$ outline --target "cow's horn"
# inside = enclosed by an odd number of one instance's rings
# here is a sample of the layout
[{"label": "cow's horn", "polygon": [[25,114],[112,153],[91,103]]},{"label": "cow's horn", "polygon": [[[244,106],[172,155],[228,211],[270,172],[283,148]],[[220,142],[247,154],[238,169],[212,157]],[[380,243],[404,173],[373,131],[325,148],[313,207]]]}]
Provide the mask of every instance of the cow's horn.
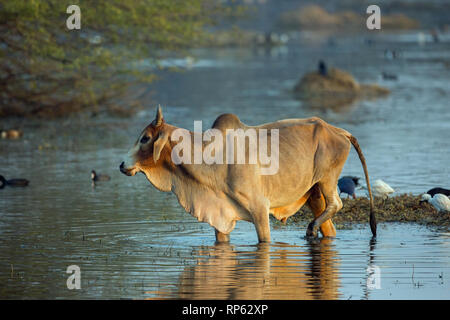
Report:
[{"label": "cow's horn", "polygon": [[155,126],[157,127],[161,125],[163,121],[163,117],[162,110],[160,105],[158,105],[156,117],[155,122]]}]

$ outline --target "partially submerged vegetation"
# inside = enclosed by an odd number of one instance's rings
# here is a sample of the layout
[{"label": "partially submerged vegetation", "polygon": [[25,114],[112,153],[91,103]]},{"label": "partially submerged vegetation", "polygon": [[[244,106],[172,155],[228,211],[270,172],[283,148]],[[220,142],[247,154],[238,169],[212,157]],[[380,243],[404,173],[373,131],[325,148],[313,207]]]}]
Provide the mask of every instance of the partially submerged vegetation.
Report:
[{"label": "partially submerged vegetation", "polygon": [[[365,29],[360,26],[365,26],[366,16],[348,10],[334,13],[330,13],[318,5],[309,5],[302,8],[282,14],[280,18],[279,24],[288,29],[315,30],[332,30],[336,31],[341,30],[351,30],[360,31]],[[420,24],[415,20],[403,14],[383,14],[382,19],[383,29],[416,29]]]},{"label": "partially submerged vegetation", "polygon": [[335,68],[331,68],[325,76],[316,71],[305,74],[300,80],[294,88],[295,95],[300,99],[307,103],[310,107],[336,108],[348,105],[359,99],[373,99],[385,96],[390,93],[389,89],[384,88],[374,84],[359,84],[352,75],[342,70]]},{"label": "partially submerged vegetation", "polygon": [[[441,226],[448,228],[450,225],[450,212],[439,212],[427,203],[420,203],[420,196],[416,196],[409,194],[402,194],[385,200],[378,198],[374,198],[375,213],[378,222],[412,222],[426,225]],[[345,228],[354,223],[368,223],[369,219],[369,199],[363,197],[355,199],[342,199],[343,203],[343,208],[334,216],[333,221],[337,228]],[[289,219],[287,223],[308,223],[313,219],[313,215],[310,209],[305,205],[299,212]]]}]

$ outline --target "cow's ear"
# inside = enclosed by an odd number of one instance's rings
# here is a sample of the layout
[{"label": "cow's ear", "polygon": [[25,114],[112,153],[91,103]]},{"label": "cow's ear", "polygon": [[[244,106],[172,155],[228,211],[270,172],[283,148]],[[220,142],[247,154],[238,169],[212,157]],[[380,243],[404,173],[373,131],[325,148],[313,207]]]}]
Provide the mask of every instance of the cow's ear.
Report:
[{"label": "cow's ear", "polygon": [[168,140],[168,138],[169,134],[163,131],[161,132],[160,132],[156,141],[154,142],[153,147],[153,158],[155,163],[159,160],[161,152]]}]

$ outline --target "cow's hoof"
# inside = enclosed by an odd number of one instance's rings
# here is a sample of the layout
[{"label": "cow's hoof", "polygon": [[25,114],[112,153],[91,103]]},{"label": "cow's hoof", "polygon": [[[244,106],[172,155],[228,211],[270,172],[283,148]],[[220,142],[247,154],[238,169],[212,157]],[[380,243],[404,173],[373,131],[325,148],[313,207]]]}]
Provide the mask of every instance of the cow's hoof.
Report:
[{"label": "cow's hoof", "polygon": [[315,225],[314,222],[311,222],[308,226],[306,233],[306,236],[309,237],[317,237],[318,235],[318,229]]}]

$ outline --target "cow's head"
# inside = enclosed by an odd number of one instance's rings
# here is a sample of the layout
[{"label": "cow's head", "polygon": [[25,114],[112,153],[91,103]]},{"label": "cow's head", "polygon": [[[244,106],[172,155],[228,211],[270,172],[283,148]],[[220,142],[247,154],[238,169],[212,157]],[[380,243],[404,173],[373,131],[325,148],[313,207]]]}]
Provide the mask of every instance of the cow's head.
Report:
[{"label": "cow's head", "polygon": [[168,154],[170,155],[170,151],[165,149],[169,146],[168,142],[170,134],[170,126],[165,123],[163,117],[160,105],[157,109],[156,117],[141,133],[135,144],[128,153],[127,158],[120,166],[120,171],[129,176],[133,176],[138,172],[143,172],[148,176],[151,169],[159,165],[163,161],[162,157]]}]

